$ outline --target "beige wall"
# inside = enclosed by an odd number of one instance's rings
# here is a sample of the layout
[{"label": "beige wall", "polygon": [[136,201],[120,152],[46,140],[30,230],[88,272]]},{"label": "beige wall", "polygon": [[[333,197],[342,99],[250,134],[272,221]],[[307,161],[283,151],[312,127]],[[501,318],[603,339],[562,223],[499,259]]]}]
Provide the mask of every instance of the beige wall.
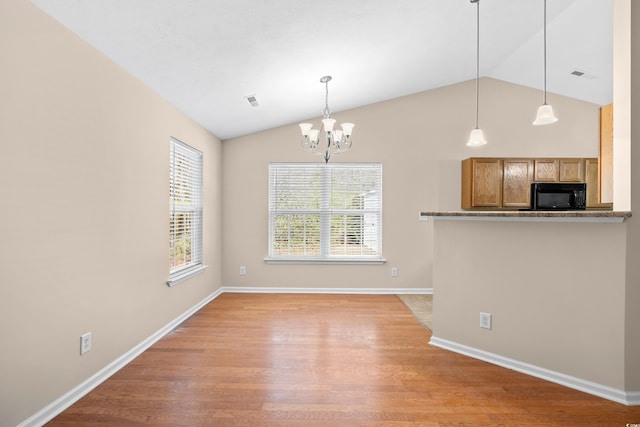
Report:
[{"label": "beige wall", "polygon": [[[22,0],[3,0],[0,4],[0,127],[2,136],[0,162],[2,217],[0,224],[0,382],[0,425],[11,426],[21,422],[76,386],[214,292],[220,285],[220,263],[221,143],[113,63],[29,3]],[[188,143],[204,152],[205,229],[204,256],[209,267],[205,273],[171,288],[164,284],[168,277],[168,148],[170,135]],[[83,357],[79,356],[79,336],[90,330],[93,334],[93,349]]]},{"label": "beige wall", "polygon": [[[624,390],[625,294],[625,270],[626,224],[559,223],[491,221],[458,221],[436,220],[436,248],[434,278],[433,335],[438,338],[620,390]],[[479,312],[492,313],[492,330],[479,329]]]},{"label": "beige wall", "polygon": [[[459,84],[334,114],[338,121],[350,121],[356,124],[352,151],[335,156],[330,162],[383,162],[383,255],[388,263],[380,266],[350,266],[268,265],[263,262],[268,250],[268,162],[320,162],[321,158],[309,154],[300,147],[298,125],[294,124],[223,142],[223,223],[223,286],[247,286],[320,288],[335,287],[362,288],[432,288],[433,240],[431,223],[418,221],[418,212],[432,210],[455,210],[460,208],[460,160],[472,156],[573,156],[598,157],[598,106],[550,94],[549,99],[561,121],[552,126],[536,127],[531,125],[541,98],[540,92],[492,79],[481,79],[481,123],[489,142],[488,146],[472,150],[464,145],[475,120],[474,81]],[[398,278],[391,278],[390,267],[399,268]],[[247,276],[239,276],[240,265],[247,266]],[[323,100],[319,97],[319,110]]]}]

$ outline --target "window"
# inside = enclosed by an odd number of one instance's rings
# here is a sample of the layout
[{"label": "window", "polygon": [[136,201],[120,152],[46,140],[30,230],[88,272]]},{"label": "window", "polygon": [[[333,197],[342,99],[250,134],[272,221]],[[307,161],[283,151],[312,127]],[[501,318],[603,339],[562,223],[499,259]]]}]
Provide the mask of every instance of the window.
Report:
[{"label": "window", "polygon": [[383,262],[381,252],[382,164],[351,164],[347,163],[317,164],[304,163],[300,164],[269,164],[269,257],[266,262],[286,261],[339,262]]},{"label": "window", "polygon": [[170,159],[169,198],[170,204],[169,244],[170,277],[167,283],[170,286],[203,270],[202,245],[202,178],[203,158],[202,153],[173,138],[170,141]]}]

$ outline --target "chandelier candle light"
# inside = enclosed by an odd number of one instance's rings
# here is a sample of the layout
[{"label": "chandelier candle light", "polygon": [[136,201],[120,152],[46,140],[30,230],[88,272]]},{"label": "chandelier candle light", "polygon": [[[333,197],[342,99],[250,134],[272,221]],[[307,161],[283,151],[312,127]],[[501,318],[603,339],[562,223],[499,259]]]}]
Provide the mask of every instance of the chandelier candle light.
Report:
[{"label": "chandelier candle light", "polygon": [[[325,84],[326,92],[321,129],[313,129],[313,124],[309,123],[303,123],[299,124],[302,135],[302,146],[308,151],[317,155],[322,155],[327,164],[332,155],[347,151],[351,148],[352,144],[351,136],[354,125],[353,123],[345,123],[341,124],[342,130],[334,129],[336,120],[330,118],[331,112],[328,105],[328,84],[332,77],[330,76],[325,76],[320,79],[320,82]],[[320,132],[324,130],[324,142],[320,142]]]},{"label": "chandelier candle light", "polygon": [[483,131],[479,127],[479,28],[480,24],[479,13],[479,0],[470,0],[471,3],[476,3],[477,7],[477,19],[476,60],[476,124],[475,129],[472,130],[470,134],[469,139],[466,145],[470,147],[476,147],[488,144],[484,136]]}]

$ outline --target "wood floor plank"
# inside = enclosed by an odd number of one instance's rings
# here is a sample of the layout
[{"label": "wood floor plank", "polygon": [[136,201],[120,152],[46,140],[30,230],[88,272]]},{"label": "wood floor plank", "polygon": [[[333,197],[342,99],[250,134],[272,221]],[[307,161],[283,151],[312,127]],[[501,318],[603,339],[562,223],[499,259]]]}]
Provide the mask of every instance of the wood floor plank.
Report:
[{"label": "wood floor plank", "polygon": [[344,427],[563,426],[623,427],[630,423],[640,423],[640,408],[625,406],[428,345],[430,332],[417,321],[404,303],[395,295],[226,294],[217,298],[113,376],[50,422],[47,426],[136,426],[313,427],[336,426]]}]

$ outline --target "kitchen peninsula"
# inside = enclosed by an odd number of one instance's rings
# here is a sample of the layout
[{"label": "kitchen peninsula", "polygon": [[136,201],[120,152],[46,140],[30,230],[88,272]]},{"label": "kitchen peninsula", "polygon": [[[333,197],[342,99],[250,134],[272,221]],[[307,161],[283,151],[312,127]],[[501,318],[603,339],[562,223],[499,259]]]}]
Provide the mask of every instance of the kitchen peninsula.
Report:
[{"label": "kitchen peninsula", "polygon": [[[434,261],[433,266],[433,332],[431,344],[625,404],[633,404],[635,398],[625,393],[625,263],[627,243],[627,220],[632,213],[607,210],[557,211],[473,211],[422,212],[421,217],[433,218]],[[491,315],[490,329],[480,326],[480,313]]]},{"label": "kitchen peninsula", "polygon": [[419,217],[424,218],[431,217],[435,219],[462,220],[483,220],[488,221],[497,220],[512,221],[565,222],[622,222],[627,218],[631,217],[631,212],[627,211],[597,210],[583,210],[549,211],[509,210],[500,210],[494,211],[484,210],[469,210],[465,211],[450,211],[428,212],[421,212]]}]

